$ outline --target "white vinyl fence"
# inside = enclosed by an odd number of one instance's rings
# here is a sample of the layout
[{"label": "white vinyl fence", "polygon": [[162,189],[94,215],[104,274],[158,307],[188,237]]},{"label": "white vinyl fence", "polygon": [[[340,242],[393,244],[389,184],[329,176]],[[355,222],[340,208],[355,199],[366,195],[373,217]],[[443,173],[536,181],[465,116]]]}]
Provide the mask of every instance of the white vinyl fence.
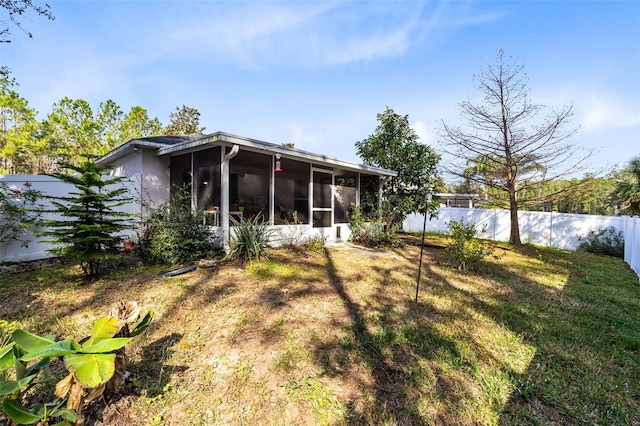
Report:
[{"label": "white vinyl fence", "polygon": [[[22,191],[26,189],[25,183],[29,182],[31,185],[31,189],[37,190],[48,196],[57,197],[67,196],[77,189],[72,185],[68,184],[49,176],[39,175],[0,175],[0,182],[5,182],[10,189],[18,189]],[[46,251],[53,246],[44,242],[42,238],[32,234],[38,228],[32,228],[30,234],[30,240],[26,246],[19,241],[11,241],[0,243],[0,263],[7,262],[28,261],[42,259],[52,256]],[[139,213],[140,203],[140,180],[138,175],[123,183],[129,189],[133,202],[119,207],[118,210],[128,213]],[[46,199],[39,202],[44,208],[52,207]],[[55,218],[55,214],[47,214],[42,218]]]},{"label": "white vinyl fence", "polygon": [[[607,216],[543,212],[521,211],[518,214],[521,238],[523,243],[527,243],[571,250],[575,250],[579,244],[578,236],[586,235],[589,231],[604,228],[612,227],[623,233],[625,240],[625,260],[640,277],[640,217],[618,216]],[[510,219],[509,210],[455,208],[448,207],[439,209],[438,217],[427,221],[426,228],[427,232],[448,232],[448,225],[451,220],[459,221],[463,219],[465,223],[476,223],[480,237],[498,241],[508,241],[510,232]],[[421,232],[423,227],[424,215],[414,214],[407,217],[403,226],[404,231],[416,231]]]}]

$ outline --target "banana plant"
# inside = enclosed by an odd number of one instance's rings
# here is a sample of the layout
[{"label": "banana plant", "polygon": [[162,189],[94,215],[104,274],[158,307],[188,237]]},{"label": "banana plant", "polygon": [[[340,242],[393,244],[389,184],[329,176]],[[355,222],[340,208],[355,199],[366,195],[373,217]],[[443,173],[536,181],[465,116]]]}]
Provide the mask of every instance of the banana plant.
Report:
[{"label": "banana plant", "polygon": [[[90,336],[78,342],[71,339],[60,340],[55,336],[39,336],[24,330],[17,329],[12,332],[12,342],[0,350],[0,373],[14,368],[15,380],[0,380],[0,398],[3,398],[2,408],[6,415],[18,424],[32,424],[59,417],[66,420],[55,425],[69,425],[68,421],[75,423],[81,422],[78,415],[85,403],[98,397],[104,391],[104,386],[114,375],[117,351],[124,347],[147,327],[153,318],[153,311],[149,311],[139,324],[125,337],[113,337],[119,330],[120,319],[107,317],[97,320]],[[28,409],[21,404],[22,395],[33,386],[48,380],[36,382],[37,374],[50,365],[50,358],[61,357],[70,373],[66,378],[60,381],[56,387],[56,399],[49,403],[34,405]],[[66,408],[61,408],[70,393],[82,396],[77,400],[68,402]],[[75,385],[81,392],[70,392]],[[94,390],[94,392],[85,392],[85,390]]]}]

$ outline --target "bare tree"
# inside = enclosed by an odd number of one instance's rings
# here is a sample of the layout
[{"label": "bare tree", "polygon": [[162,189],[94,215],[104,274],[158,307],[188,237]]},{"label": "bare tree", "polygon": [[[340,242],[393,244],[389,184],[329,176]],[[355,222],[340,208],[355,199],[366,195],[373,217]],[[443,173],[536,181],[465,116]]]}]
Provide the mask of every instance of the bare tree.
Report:
[{"label": "bare tree", "polygon": [[8,12],[9,20],[0,20],[0,42],[8,42],[12,41],[7,37],[11,34],[10,25],[14,25],[24,32],[29,38],[33,37],[31,33],[25,30],[22,26],[19,17],[24,16],[27,12],[32,11],[51,20],[55,19],[48,4],[30,0],[0,0],[0,8],[4,9]]},{"label": "bare tree", "polygon": [[503,51],[499,49],[496,63],[487,67],[473,77],[478,89],[484,93],[483,103],[475,104],[468,100],[459,104],[462,118],[468,123],[465,129],[449,125],[443,121],[439,142],[445,153],[454,157],[450,163],[444,165],[448,172],[486,187],[491,190],[494,203],[509,209],[511,222],[510,243],[517,245],[521,244],[518,220],[518,207],[536,200],[525,198],[537,193],[534,189],[551,180],[584,170],[586,160],[592,152],[582,152],[567,140],[579,130],[567,125],[574,112],[573,105],[565,106],[558,110],[529,102],[528,80],[523,66],[512,59],[505,59]]}]

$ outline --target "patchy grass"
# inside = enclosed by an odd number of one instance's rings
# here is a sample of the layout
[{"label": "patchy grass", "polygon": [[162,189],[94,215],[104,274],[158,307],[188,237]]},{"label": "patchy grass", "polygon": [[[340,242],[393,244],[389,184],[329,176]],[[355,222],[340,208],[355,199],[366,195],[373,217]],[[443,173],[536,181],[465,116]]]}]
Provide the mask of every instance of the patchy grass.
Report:
[{"label": "patchy grass", "polygon": [[[115,269],[108,277],[84,283],[75,268],[60,264],[38,269],[25,265],[0,274],[0,311],[2,318],[34,331],[76,337],[88,334],[92,321],[108,312],[110,305],[117,300],[135,300],[157,314],[149,329],[128,346],[133,393],[108,400],[116,409],[97,416],[96,424],[182,425],[241,424],[589,424],[640,425],[640,288],[637,277],[618,259],[544,248],[499,246],[497,250],[505,256],[482,260],[475,271],[459,271],[447,266],[438,247],[426,247],[418,303],[414,302],[419,251],[418,238],[408,236],[405,247],[382,251],[335,247],[304,254],[283,250],[273,250],[270,260],[241,266],[225,264],[216,271],[201,270],[171,278],[157,278],[162,267],[131,266]],[[444,246],[444,237],[431,235],[427,241],[434,246]]]}]

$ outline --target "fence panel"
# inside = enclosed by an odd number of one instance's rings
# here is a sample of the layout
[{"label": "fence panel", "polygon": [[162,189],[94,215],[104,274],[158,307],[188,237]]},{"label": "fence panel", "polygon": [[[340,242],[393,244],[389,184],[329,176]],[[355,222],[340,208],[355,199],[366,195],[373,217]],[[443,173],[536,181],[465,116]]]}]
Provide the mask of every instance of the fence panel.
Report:
[{"label": "fence panel", "polygon": [[[625,240],[625,261],[640,275],[640,217],[588,215],[546,212],[518,211],[521,240],[526,243],[571,250],[575,250],[579,244],[578,236],[586,235],[589,231],[611,227],[623,233]],[[475,222],[480,230],[479,237],[500,241],[508,241],[510,233],[510,215],[508,210],[486,209],[475,209],[446,207],[439,209],[437,217],[427,221],[426,230],[430,232],[447,232],[449,221],[463,219],[466,223]],[[403,228],[407,231],[422,231],[424,216],[420,214],[411,214],[405,220]]]}]

